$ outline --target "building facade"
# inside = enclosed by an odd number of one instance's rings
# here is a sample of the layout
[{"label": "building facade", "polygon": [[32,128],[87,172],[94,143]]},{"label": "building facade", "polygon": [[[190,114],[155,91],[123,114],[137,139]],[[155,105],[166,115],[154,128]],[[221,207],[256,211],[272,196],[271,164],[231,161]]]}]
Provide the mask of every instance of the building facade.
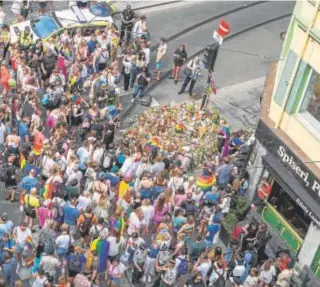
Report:
[{"label": "building facade", "polygon": [[297,263],[300,267],[307,266],[320,278],[320,0],[297,1],[286,36],[281,54],[278,62],[271,65],[266,80],[261,113],[255,136],[256,144],[251,155],[248,169],[251,175],[251,183],[249,195],[252,200],[256,195],[256,191],[263,177],[267,178],[272,188],[266,204],[260,212],[262,219],[268,223],[270,227],[297,256]]}]

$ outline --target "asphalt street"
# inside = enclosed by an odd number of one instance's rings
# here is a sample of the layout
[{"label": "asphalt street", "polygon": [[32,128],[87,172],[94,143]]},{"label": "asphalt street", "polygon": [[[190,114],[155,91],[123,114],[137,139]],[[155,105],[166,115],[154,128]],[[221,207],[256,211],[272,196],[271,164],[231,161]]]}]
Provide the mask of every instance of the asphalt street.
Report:
[{"label": "asphalt street", "polygon": [[[260,97],[263,91],[265,77],[270,63],[278,60],[282,46],[283,41],[280,37],[280,33],[287,30],[290,18],[285,19],[265,25],[228,41],[224,42],[219,51],[215,67],[215,79],[218,91],[216,96],[212,97],[214,106],[218,108],[223,116],[228,120],[233,130],[238,130],[247,127],[254,127],[260,111]],[[194,91],[194,97],[190,98],[188,93],[178,95],[183,79],[182,73],[180,80],[176,86],[172,80],[166,79],[149,94],[155,99],[152,104],[164,105],[173,102],[179,102],[187,100],[199,100],[207,80],[207,72],[198,78]],[[127,126],[136,115],[148,109],[149,108],[136,104],[124,122]],[[232,88],[233,89],[227,89],[242,82],[241,90]],[[286,5],[282,2],[272,2],[275,5]],[[122,101],[126,103],[131,99],[122,97]],[[234,29],[242,29],[241,24]],[[166,63],[169,68],[170,60],[168,59]],[[290,11],[288,7],[281,12]],[[223,94],[219,91],[223,89]],[[202,46],[198,46],[199,50]]]},{"label": "asphalt street", "polygon": [[[278,58],[283,43],[280,37],[280,33],[286,30],[289,23],[289,18],[258,28],[224,43],[219,52],[218,59],[216,63],[215,76],[219,94],[213,100],[213,104],[220,109],[235,130],[243,127],[254,126],[259,112],[259,99],[263,89],[263,78],[266,74],[268,65]],[[152,8],[142,12],[146,14],[148,19],[148,25],[151,35],[152,46],[157,44],[161,37],[168,37],[191,25],[201,21],[211,16],[220,14],[249,2],[233,1],[206,2],[198,1],[176,4],[169,7]],[[229,15],[226,19],[230,24],[232,32],[236,32],[252,25],[293,11],[294,2],[271,2],[252,7],[249,11],[245,10]],[[188,54],[193,54],[207,45],[212,43],[212,31],[218,27],[218,21],[213,21],[168,43],[168,57],[165,63],[165,71],[171,67],[173,52],[180,43],[185,43]],[[157,104],[163,105],[172,102],[179,102],[190,99],[189,94],[177,95],[184,78],[181,74],[181,81],[176,85],[169,78],[159,85],[151,94],[155,99]],[[8,212],[10,218],[18,225],[21,217],[18,203],[11,203],[4,201],[3,192],[0,192],[0,211]],[[130,2],[133,8],[146,6],[160,1],[119,1],[123,7]],[[206,73],[197,80],[195,94],[201,95],[206,79]],[[12,3],[6,1],[3,8],[7,14],[5,22],[11,24],[13,17],[10,10]],[[137,104],[128,118],[129,119],[147,109]],[[60,10],[68,8],[67,1],[57,1],[53,4]],[[125,96],[120,99],[126,106],[130,100],[131,96]],[[129,286],[124,277],[120,286]],[[241,87],[235,85],[239,83],[244,83]],[[154,52],[151,59],[154,64]],[[234,87],[228,90],[230,86]]]}]

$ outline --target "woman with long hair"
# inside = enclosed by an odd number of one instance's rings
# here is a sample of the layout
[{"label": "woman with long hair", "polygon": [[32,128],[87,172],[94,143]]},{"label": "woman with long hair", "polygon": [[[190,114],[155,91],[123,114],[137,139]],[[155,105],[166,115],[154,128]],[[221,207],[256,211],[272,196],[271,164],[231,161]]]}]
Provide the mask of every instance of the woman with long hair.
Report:
[{"label": "woman with long hair", "polygon": [[132,211],[134,200],[133,193],[133,189],[131,188],[129,188],[124,195],[122,199],[119,200],[117,204],[118,204],[118,209],[124,211],[125,213],[126,218],[130,218],[129,217]]},{"label": "woman with long hair", "polygon": [[165,189],[167,186],[168,182],[167,177],[166,178],[167,173],[166,171],[162,171],[158,173],[158,174],[154,180],[154,185],[153,189],[152,198],[153,202],[157,200],[158,196],[165,191]]},{"label": "woman with long hair", "polygon": [[158,198],[154,205],[154,212],[152,228],[152,232],[154,233],[158,230],[157,229],[164,218],[165,215],[168,211],[168,205],[166,202],[165,195],[161,194]]},{"label": "woman with long hair", "polygon": [[170,188],[166,188],[163,194],[165,198],[165,204],[166,202],[168,209],[168,211],[170,214],[173,209],[173,207],[175,203],[174,204],[174,199],[172,195],[172,189]]}]

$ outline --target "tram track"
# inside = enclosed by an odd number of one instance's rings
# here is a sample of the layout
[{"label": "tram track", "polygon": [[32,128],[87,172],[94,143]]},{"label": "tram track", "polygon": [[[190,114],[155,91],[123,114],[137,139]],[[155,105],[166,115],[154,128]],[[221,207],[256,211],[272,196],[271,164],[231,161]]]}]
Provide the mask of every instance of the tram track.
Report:
[{"label": "tram track", "polygon": [[[237,37],[239,37],[245,34],[262,26],[275,22],[282,20],[291,16],[293,13],[286,13],[281,15],[258,23],[244,28],[229,35],[224,39],[224,43],[229,41]],[[198,28],[198,27],[211,22],[207,19],[186,28],[182,31],[175,34],[169,37],[169,39],[174,40],[187,33]],[[172,69],[168,69],[163,71],[159,82],[152,82],[148,88],[147,87],[146,94],[151,92],[159,86],[165,80],[171,75]],[[124,108],[123,112],[122,112],[120,117],[123,122],[131,113],[135,106],[136,106],[137,102],[133,102],[133,103]],[[239,9],[238,7],[227,12],[222,13],[211,18],[215,18],[212,21],[228,15],[230,15],[246,8]],[[198,56],[204,53],[205,47],[188,56],[186,63]],[[260,1],[257,5],[267,2],[265,1]],[[157,48],[158,45],[156,45],[153,51]],[[199,23],[205,23],[200,25]],[[224,14],[224,16],[219,15]]]},{"label": "tram track", "polygon": [[[166,2],[162,2],[148,5],[140,7],[134,8],[132,10],[139,13],[139,14],[145,10],[153,8],[168,6],[173,5],[171,4],[176,4],[183,1],[168,1]],[[125,3],[121,3],[124,5],[120,5],[118,8],[118,12],[117,10],[113,15],[113,16],[121,14],[123,9],[125,9],[127,5],[131,5],[133,4],[128,1],[122,1]]]}]

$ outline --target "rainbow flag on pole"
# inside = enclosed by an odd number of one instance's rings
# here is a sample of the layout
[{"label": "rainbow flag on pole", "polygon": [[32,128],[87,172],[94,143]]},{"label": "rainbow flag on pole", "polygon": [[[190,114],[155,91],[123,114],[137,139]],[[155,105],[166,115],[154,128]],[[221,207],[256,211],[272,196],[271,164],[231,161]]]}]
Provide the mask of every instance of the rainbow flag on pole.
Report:
[{"label": "rainbow flag on pole", "polygon": [[27,248],[31,250],[32,249],[34,248],[34,244],[31,236],[28,236],[26,239],[25,244]]},{"label": "rainbow flag on pole", "polygon": [[20,168],[23,169],[27,163],[27,162],[24,155],[21,153],[20,154]]}]

